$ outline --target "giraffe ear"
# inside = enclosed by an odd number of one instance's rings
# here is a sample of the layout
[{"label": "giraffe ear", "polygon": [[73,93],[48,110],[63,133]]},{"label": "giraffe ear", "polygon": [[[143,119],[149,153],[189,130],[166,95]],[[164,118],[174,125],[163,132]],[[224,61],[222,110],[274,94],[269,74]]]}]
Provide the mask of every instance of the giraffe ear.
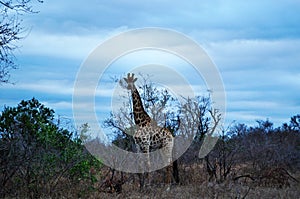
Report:
[{"label": "giraffe ear", "polygon": [[134,78],[133,82],[136,82],[137,80],[137,78]]}]

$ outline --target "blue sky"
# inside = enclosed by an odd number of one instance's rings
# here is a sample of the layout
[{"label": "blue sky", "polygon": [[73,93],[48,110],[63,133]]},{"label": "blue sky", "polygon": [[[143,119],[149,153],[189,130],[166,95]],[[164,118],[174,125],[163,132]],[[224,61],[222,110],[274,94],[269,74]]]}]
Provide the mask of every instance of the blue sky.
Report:
[{"label": "blue sky", "polygon": [[[256,120],[268,118],[277,125],[288,121],[291,116],[300,113],[300,10],[300,0],[259,0],[249,1],[227,0],[214,0],[210,1],[192,0],[188,1],[176,0],[171,1],[161,0],[142,1],[138,0],[115,0],[65,1],[51,0],[33,6],[40,13],[24,16],[24,24],[28,29],[28,36],[17,44],[22,47],[15,52],[19,69],[12,72],[11,79],[16,85],[5,84],[0,86],[1,99],[0,105],[14,106],[23,99],[29,99],[35,97],[48,106],[55,109],[56,113],[64,117],[72,118],[72,97],[74,82],[81,65],[93,50],[102,42],[122,32],[137,28],[152,27],[166,28],[181,32],[199,43],[204,49],[219,69],[226,91],[227,110],[226,119],[227,124],[234,120],[241,123],[254,124]],[[116,71],[116,76],[123,75],[124,71]],[[109,112],[109,108],[105,107],[105,111]]]}]

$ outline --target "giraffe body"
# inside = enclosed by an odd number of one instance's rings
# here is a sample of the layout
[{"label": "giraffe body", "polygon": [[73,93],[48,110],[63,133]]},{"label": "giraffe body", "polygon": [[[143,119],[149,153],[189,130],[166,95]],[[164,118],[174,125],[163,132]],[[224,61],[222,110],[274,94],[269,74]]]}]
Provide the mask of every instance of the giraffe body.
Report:
[{"label": "giraffe body", "polygon": [[[137,144],[141,147],[143,148],[143,146],[148,145],[149,145],[149,150],[150,152],[168,146],[169,143],[173,142],[173,137],[170,133],[168,129],[155,126],[150,124],[151,125],[147,125],[141,128],[138,128],[134,134],[134,139],[136,143]],[[146,152],[148,151],[144,151],[142,152]]]},{"label": "giraffe body", "polygon": [[[170,185],[171,181],[171,170],[173,142],[173,137],[170,131],[166,128],[161,127],[157,125],[155,121],[153,121],[144,109],[141,98],[137,89],[134,84],[137,79],[138,78],[134,78],[134,74],[129,74],[124,79],[127,84],[126,88],[131,91],[132,99],[133,110],[134,120],[137,128],[133,136],[136,144],[138,145],[141,152],[149,154],[150,152],[158,149],[162,149],[163,155],[163,160],[166,165],[168,165],[167,170],[167,178],[166,180]],[[150,166],[150,161],[148,158],[148,166]]]}]

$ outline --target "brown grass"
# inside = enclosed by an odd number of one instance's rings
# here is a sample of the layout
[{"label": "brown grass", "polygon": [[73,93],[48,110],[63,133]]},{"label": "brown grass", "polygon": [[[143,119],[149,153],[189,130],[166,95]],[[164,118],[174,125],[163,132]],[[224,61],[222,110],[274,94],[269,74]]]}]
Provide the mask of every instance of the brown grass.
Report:
[{"label": "brown grass", "polygon": [[142,192],[134,188],[130,187],[130,185],[125,185],[122,193],[120,194],[112,193],[114,194],[102,193],[95,193],[89,197],[92,198],[179,198],[177,199],[184,198],[271,198],[299,198],[300,191],[298,186],[289,187],[281,189],[266,187],[252,187],[242,185],[227,183],[222,184],[209,183],[205,183],[198,185],[174,185],[171,190],[167,191],[165,186],[155,186],[155,185],[145,188]]},{"label": "brown grass", "polygon": [[[176,199],[185,198],[271,198],[299,198],[300,194],[300,183],[293,181],[287,186],[280,188],[276,185],[272,186],[272,184],[262,185],[251,180],[237,180],[235,181],[230,178],[220,184],[214,181],[208,182],[208,176],[205,171],[205,170],[201,164],[193,164],[195,165],[183,166],[180,167],[180,177],[181,183],[177,185],[172,185],[171,189],[167,191],[167,186],[162,182],[164,174],[164,171],[154,172],[150,174],[151,184],[140,190],[138,184],[138,178],[136,174],[128,174],[125,176],[129,179],[122,187],[122,191],[120,194],[114,193],[105,193],[99,190],[90,195],[89,198],[143,198],[178,198]],[[300,174],[296,175],[292,175],[300,182]],[[115,178],[119,178],[117,174]]]}]

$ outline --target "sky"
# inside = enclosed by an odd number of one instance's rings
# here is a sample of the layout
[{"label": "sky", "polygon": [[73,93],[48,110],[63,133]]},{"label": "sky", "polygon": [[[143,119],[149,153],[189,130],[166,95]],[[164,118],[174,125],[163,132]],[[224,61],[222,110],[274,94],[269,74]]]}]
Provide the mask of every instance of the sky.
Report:
[{"label": "sky", "polygon": [[[234,121],[251,125],[255,124],[255,121],[268,119],[277,126],[285,122],[289,122],[290,117],[300,113],[300,0],[256,0],[250,1],[226,0],[213,0],[209,1],[195,0],[184,1],[180,0],[107,0],[73,1],[45,0],[43,4],[34,4],[33,8],[40,13],[23,16],[23,23],[26,28],[24,39],[18,42],[19,48],[15,53],[19,68],[11,72],[11,80],[14,84],[5,84],[0,86],[0,100],[1,110],[5,106],[15,106],[22,100],[34,97],[49,107],[54,109],[57,115],[73,120],[72,99],[76,77],[85,61],[96,48],[104,42],[123,32],[139,28],[154,27],[174,30],[190,38],[199,44],[204,50],[218,69],[224,85],[226,96],[226,126]],[[124,65],[133,66],[151,63],[151,59],[155,59],[155,63],[170,65],[178,69],[184,65],[178,58],[160,51],[151,53],[143,52],[134,56],[129,55],[119,59],[105,77],[106,82],[111,81],[108,77],[113,76],[120,77],[133,69]],[[106,102],[113,91],[113,81],[103,89],[99,86],[98,96]],[[101,112],[100,118],[106,118],[111,110],[110,106],[100,101],[97,107]],[[191,73],[183,74],[186,79],[192,78]],[[198,85],[203,85],[203,81],[199,80]],[[197,86],[197,82],[193,81],[192,86]]]}]

